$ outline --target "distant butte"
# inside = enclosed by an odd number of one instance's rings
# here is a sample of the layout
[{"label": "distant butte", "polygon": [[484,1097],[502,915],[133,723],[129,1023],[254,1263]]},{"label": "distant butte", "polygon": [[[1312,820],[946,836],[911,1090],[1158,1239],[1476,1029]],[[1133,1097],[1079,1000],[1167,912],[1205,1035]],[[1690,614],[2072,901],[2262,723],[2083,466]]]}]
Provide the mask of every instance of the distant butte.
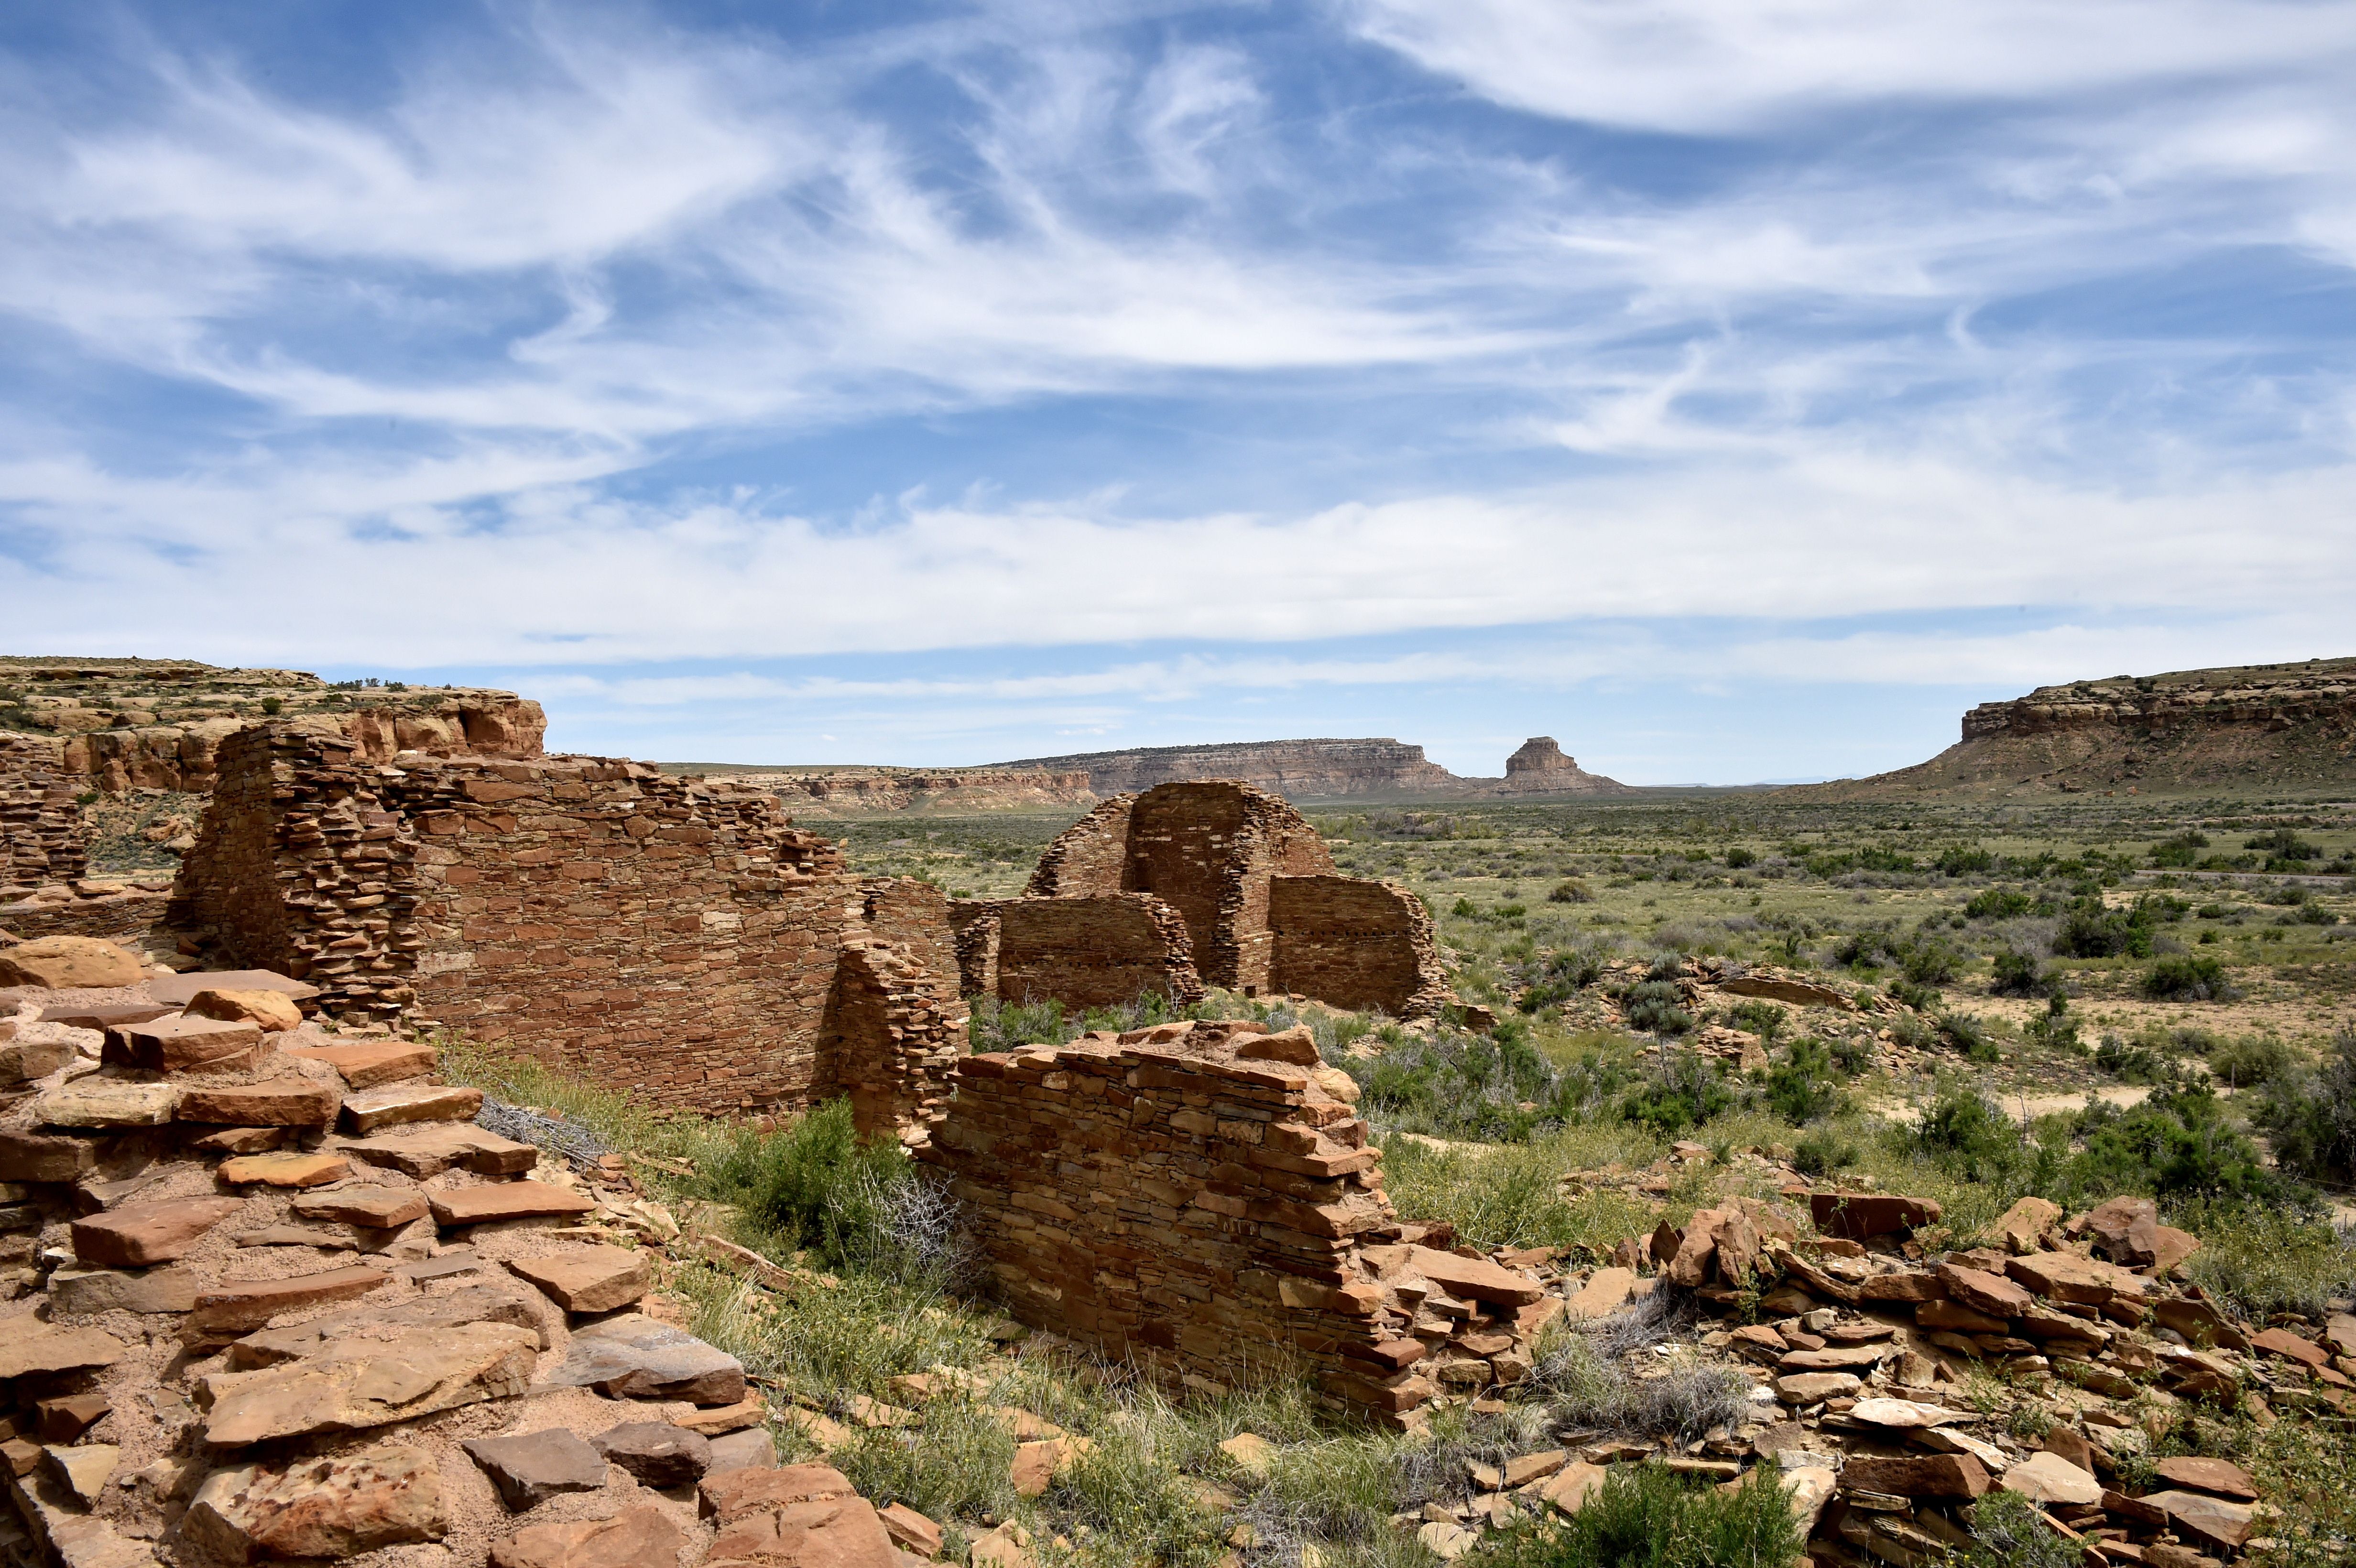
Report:
[{"label": "distant butte", "polygon": [[1295,802],[1380,799],[1412,800],[1634,795],[1635,789],[1583,770],[1548,736],[1527,740],[1509,759],[1504,778],[1462,777],[1426,758],[1423,748],[1389,738],[1310,739],[1148,748],[1021,760],[994,765],[999,769],[1087,773],[1091,791],[1101,796],[1138,792],[1163,784],[1223,779],[1239,780]]},{"label": "distant butte", "polygon": [[2329,787],[2356,783],[2356,657],[2299,663],[2188,670],[2145,677],[2117,677],[2044,687],[2019,699],[1982,704],[1963,716],[1959,742],[1925,763],[1894,772],[1779,792],[1785,798],[1838,801],[1942,797],[2022,797],[2050,793],[2201,794],[2244,789]]}]

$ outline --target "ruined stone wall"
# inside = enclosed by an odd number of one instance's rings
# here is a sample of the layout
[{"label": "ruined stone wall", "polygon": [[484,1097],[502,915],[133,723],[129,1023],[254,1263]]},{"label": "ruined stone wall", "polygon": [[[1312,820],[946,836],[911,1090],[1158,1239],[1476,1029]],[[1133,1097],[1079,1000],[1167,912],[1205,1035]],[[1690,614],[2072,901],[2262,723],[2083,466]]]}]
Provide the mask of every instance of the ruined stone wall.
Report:
[{"label": "ruined stone wall", "polygon": [[1408,1368],[1425,1353],[1360,1248],[1400,1237],[1362,1122],[1297,1065],[1197,1053],[1188,1046],[1084,1044],[970,1057],[958,1064],[957,1094],[922,1157],[944,1169],[970,1214],[1008,1307],[1022,1321],[1070,1337],[1208,1392],[1299,1367],[1334,1405],[1383,1417],[1415,1408],[1432,1390]]},{"label": "ruined stone wall", "polygon": [[857,1124],[863,1128],[897,1127],[912,1138],[946,1100],[948,1072],[959,1051],[969,1013],[962,999],[946,899],[937,887],[911,878],[867,882],[861,891],[859,924],[846,929],[816,1048],[814,1083],[799,1095],[804,1103],[833,1087],[851,1095]]},{"label": "ruined stone wall", "polygon": [[1076,1008],[1110,1007],[1154,991],[1183,1004],[1201,999],[1205,988],[1191,961],[1189,937],[1183,919],[1173,906],[1146,894],[1106,893],[1069,898],[957,901],[951,917],[959,923],[958,967],[969,996],[985,995],[1015,1004],[1053,998]]},{"label": "ruined stone wall", "polygon": [[286,725],[241,733],[224,746],[221,782],[175,891],[173,924],[200,934],[218,960],[275,968],[320,987],[327,1011],[455,1028],[669,1105],[757,1113],[791,1109],[847,1088],[865,1112],[912,1112],[931,1099],[961,1023],[943,896],[920,883],[862,885],[844,874],[834,845],[793,827],[771,796],[608,759],[415,759],[397,769],[364,763],[354,742]]},{"label": "ruined stone wall", "polygon": [[1450,996],[1428,911],[1418,895],[1398,883],[1328,876],[1275,878],[1270,884],[1269,922],[1274,945],[1272,981],[1275,990],[1312,997],[1351,1010],[1380,1009],[1396,1017],[1422,1017],[1436,1010]]},{"label": "ruined stone wall", "polygon": [[1138,798],[1135,795],[1123,795],[1104,801],[1049,844],[1025,889],[1029,896],[1047,898],[1121,892],[1129,852],[1130,816]]},{"label": "ruined stone wall", "polygon": [[1268,929],[1268,881],[1272,876],[1332,874],[1335,865],[1315,829],[1283,800],[1248,784],[1229,782],[1164,784],[1136,796],[1110,800],[1052,842],[1028,889],[1033,895],[1056,897],[1119,891],[1150,893],[1179,910],[1190,933],[1194,965],[1205,982],[1254,994],[1269,987],[1271,944]]},{"label": "ruined stone wall", "polygon": [[80,784],[63,773],[47,747],[27,740],[0,736],[0,888],[27,888],[81,878],[88,869],[88,833],[75,798]]}]

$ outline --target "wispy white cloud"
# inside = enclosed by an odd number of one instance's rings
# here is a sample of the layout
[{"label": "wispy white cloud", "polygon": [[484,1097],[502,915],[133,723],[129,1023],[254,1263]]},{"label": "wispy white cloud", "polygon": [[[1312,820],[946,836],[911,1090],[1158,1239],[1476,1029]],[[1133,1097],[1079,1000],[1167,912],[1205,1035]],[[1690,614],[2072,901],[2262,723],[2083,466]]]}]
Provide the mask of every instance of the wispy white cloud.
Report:
[{"label": "wispy white cloud", "polygon": [[2324,75],[2356,52],[2356,11],[2336,0],[2087,0],[2058,6],[2033,0],[1985,0],[1970,5],[1891,5],[1870,0],[1662,0],[1637,6],[1609,0],[1342,0],[1339,8],[1363,34],[1515,106],[1605,123],[1684,133],[1724,133],[1755,129],[1797,114],[1892,100],[2034,101],[2051,97],[2095,94],[2135,84],[2269,70]]},{"label": "wispy white cloud", "polygon": [[[252,662],[624,669],[563,688],[616,713],[708,712],[736,699],[861,709],[948,734],[1001,723],[1113,730],[1139,707],[1490,681],[1733,677],[1869,686],[2056,678],[2071,658],[2148,667],[2299,647],[2325,635],[2303,606],[2356,589],[2356,376],[2297,307],[2249,308],[2284,267],[2356,267],[2352,0],[1890,7],[1860,1],[1338,0],[1296,19],[1167,4],[1087,12],[1010,2],[918,26],[704,32],[657,14],[579,7],[433,12],[380,80],[284,92],[237,53],[107,33],[117,92],[76,87],[77,60],[0,61],[0,320],[20,372],[0,393],[0,554],[19,574],[18,639],[92,652],[134,624],[195,655]],[[927,655],[919,673],[632,677],[628,665]],[[1542,627],[1512,660],[1409,645],[1368,656],[1275,646]],[[1075,649],[1052,671],[971,677],[970,650]],[[366,613],[218,613],[261,584],[274,605],[354,604]],[[1989,631],[1976,615],[2039,605],[2031,631]],[[1804,630],[1857,616],[1920,620],[1907,631]],[[1641,628],[1717,624],[1681,645]]]}]

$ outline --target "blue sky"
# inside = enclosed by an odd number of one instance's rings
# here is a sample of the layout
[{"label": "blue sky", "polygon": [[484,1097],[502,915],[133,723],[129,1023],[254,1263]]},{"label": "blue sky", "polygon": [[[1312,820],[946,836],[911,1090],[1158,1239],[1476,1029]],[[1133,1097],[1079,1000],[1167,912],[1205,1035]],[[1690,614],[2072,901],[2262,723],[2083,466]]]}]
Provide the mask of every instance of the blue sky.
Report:
[{"label": "blue sky", "polygon": [[521,688],[547,703],[556,746],[686,760],[960,763],[1095,747],[1317,734],[1397,734],[1474,773],[1535,732],[1631,783],[1733,782],[1856,773],[1917,761],[1950,741],[1962,707],[2068,677],[2346,654],[2356,555],[2356,0],[1977,0],[1968,6],[1807,0],[1334,0],[1303,5],[180,4],[14,9],[0,26],[0,554],[12,651],[166,656]]}]

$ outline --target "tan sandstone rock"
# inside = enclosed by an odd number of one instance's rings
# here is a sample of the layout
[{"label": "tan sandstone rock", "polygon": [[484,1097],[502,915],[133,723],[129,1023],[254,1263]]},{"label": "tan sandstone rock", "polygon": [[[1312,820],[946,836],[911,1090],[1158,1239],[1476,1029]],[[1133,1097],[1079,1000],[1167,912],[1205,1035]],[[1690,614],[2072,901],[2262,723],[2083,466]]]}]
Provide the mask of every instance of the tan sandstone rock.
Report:
[{"label": "tan sandstone rock", "polygon": [[438,1469],[423,1449],[390,1445],[352,1454],[303,1459],[281,1470],[251,1466],[223,1469],[207,1477],[187,1511],[183,1526],[192,1539],[233,1562],[250,1563],[273,1558],[342,1558],[398,1543],[439,1540],[449,1525]]},{"label": "tan sandstone rock", "polygon": [[687,1532],[658,1504],[643,1503],[600,1520],[531,1526],[492,1546],[489,1561],[493,1568],[673,1568]]},{"label": "tan sandstone rock", "polygon": [[314,1357],[256,1371],[212,1373],[201,1380],[200,1397],[209,1404],[204,1435],[213,1444],[228,1446],[313,1433],[371,1427],[487,1400],[514,1397],[530,1384],[539,1338],[529,1330],[504,1324],[477,1323],[330,1346]]},{"label": "tan sandstone rock", "polygon": [[195,993],[184,1011],[198,1018],[251,1022],[265,1033],[298,1029],[304,1020],[300,1010],[292,998],[279,991],[268,989],[227,989],[210,988]]},{"label": "tan sandstone rock", "polygon": [[172,1261],[185,1254],[207,1231],[243,1207],[243,1200],[230,1198],[194,1198],[129,1205],[72,1221],[70,1233],[76,1255],[83,1264],[107,1267],[138,1267]]},{"label": "tan sandstone rock", "polygon": [[38,938],[0,950],[0,986],[23,986],[56,989],[134,987],[146,977],[145,966],[137,956],[111,942],[87,936],[61,935]]},{"label": "tan sandstone rock", "polygon": [[646,1253],[617,1247],[579,1247],[555,1254],[510,1260],[506,1266],[535,1285],[569,1312],[603,1313],[637,1302],[653,1284],[651,1262]]}]

